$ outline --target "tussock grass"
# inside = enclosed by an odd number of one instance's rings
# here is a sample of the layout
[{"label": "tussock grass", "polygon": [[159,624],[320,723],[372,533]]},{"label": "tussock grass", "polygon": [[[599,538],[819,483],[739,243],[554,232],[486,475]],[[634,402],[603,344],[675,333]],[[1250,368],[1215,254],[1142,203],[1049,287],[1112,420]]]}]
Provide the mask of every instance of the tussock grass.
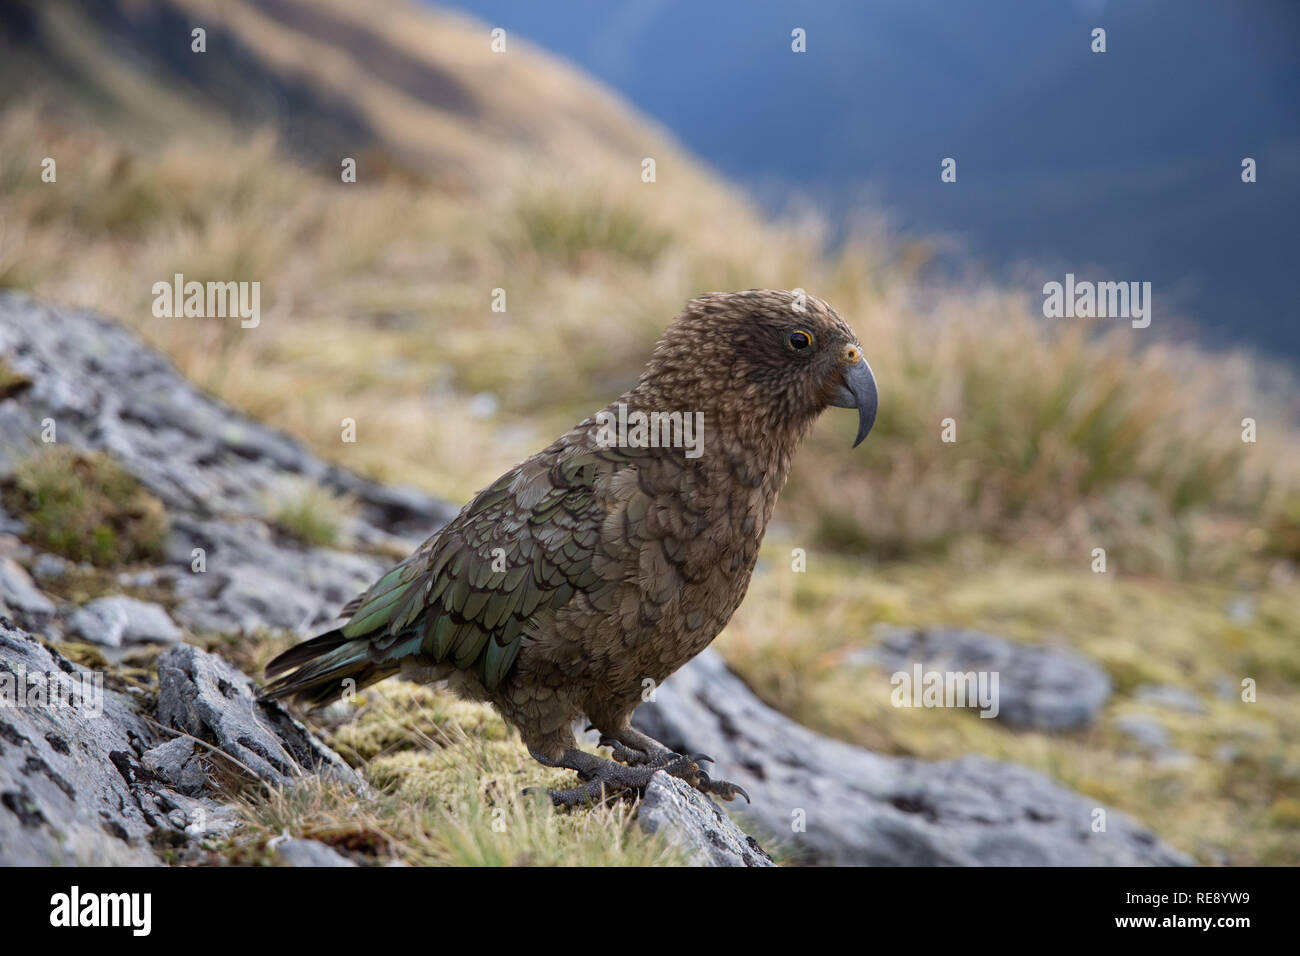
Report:
[{"label": "tussock grass", "polygon": [[305,484],[285,493],[272,504],[272,521],[278,529],[305,544],[317,547],[332,547],[339,544],[346,520],[357,512],[357,502],[346,495],[339,495],[315,484]]},{"label": "tussock grass", "polygon": [[592,259],[605,258],[641,265],[650,265],[673,239],[671,234],[654,226],[640,210],[616,198],[609,198],[593,193],[574,195],[558,192],[522,196],[516,212],[519,229],[516,248],[522,255],[532,254],[572,269],[580,269]]},{"label": "tussock grass", "polygon": [[20,463],[3,487],[5,506],[28,522],[26,537],[35,546],[76,561],[86,561],[102,567],[114,567],[137,561],[160,559],[168,525],[164,505],[108,456],[52,445]]},{"label": "tussock grass", "polygon": [[[881,385],[881,416],[868,443],[851,452],[852,415],[828,412],[799,457],[777,512],[774,539],[810,550],[809,574],[777,574],[789,561],[774,550],[721,646],[769,702],[824,732],[891,752],[941,758],[975,750],[1029,764],[1129,811],[1205,861],[1297,863],[1295,562],[1300,555],[1300,441],[1281,399],[1257,391],[1258,363],[1184,348],[1147,330],[1042,320],[1031,295],[926,277],[924,245],[898,247],[864,232],[828,252],[825,226],[813,217],[771,224],[613,99],[521,46],[493,59],[476,28],[393,2],[380,17],[340,0],[328,7],[415,57],[435,50],[474,98],[463,114],[403,94],[341,52],[278,27],[247,3],[177,2],[217,18],[258,56],[299,63],[328,92],[367,114],[386,143],[362,154],[358,184],[340,184],[336,165],[303,163],[299,144],[189,119],[178,136],[114,136],[33,105],[9,105],[0,116],[0,284],[115,316],[169,355],[189,378],[339,464],[460,501],[631,385],[668,319],[694,294],[742,287],[801,287],[832,302],[856,329]],[[551,782],[488,710],[387,682],[332,731],[334,746],[367,766],[385,795],[373,804],[327,788],[270,797],[250,809],[252,839],[237,850],[257,862],[280,830],[322,837],[372,858],[439,862],[654,861],[661,850],[627,829],[622,807],[558,816],[517,798],[523,785]],[[1100,728],[1068,738],[1012,733],[963,713],[894,711],[869,692],[873,678],[841,663],[877,622],[971,625],[1026,641],[1057,633],[1107,666],[1119,690]],[[1113,726],[1142,682],[1188,685],[1211,702],[1200,723],[1160,713],[1191,764],[1171,766],[1134,752]],[[246,331],[236,321],[153,318],[151,285],[178,272],[193,280],[261,281],[262,324]],[[328,506],[315,501],[284,522],[308,540],[331,541]],[[222,648],[252,674],[286,640],[270,637]],[[1256,676],[1261,697],[1253,708],[1213,696],[1221,677]],[[1256,610],[1248,619],[1225,618],[1223,606],[1245,597]],[[59,157],[59,183],[40,182],[42,157]],[[1092,548],[1107,548],[1108,575],[1087,571]],[[642,157],[657,158],[658,183],[640,182]],[[1259,442],[1240,441],[1243,417],[1259,421]],[[342,418],[357,421],[357,443],[338,441]],[[955,419],[957,442],[941,442],[943,419]],[[511,840],[486,826],[506,813]],[[507,292],[506,312],[491,311],[495,288]],[[180,98],[160,89],[145,110]]]},{"label": "tussock grass", "polygon": [[636,827],[634,801],[619,798],[579,812],[555,810],[541,792],[524,794],[524,789],[573,785],[573,775],[543,768],[529,758],[517,739],[489,707],[459,700],[447,693],[399,681],[389,681],[368,690],[358,699],[355,718],[336,727],[328,741],[351,761],[365,761],[365,772],[378,794],[362,799],[341,783],[318,779],[291,789],[249,795],[242,804],[249,825],[226,851],[233,861],[264,862],[271,858],[268,842],[283,833],[323,841],[366,862],[461,866],[516,866],[667,865],[683,863],[679,853]]},{"label": "tussock grass", "polygon": [[[187,375],[253,414],[306,438],[320,454],[383,479],[406,481],[461,499],[632,383],[657,336],[685,299],[704,290],[775,285],[810,289],[834,303],[857,329],[883,389],[880,418],[870,442],[853,454],[843,447],[850,417],[829,413],[798,461],[778,516],[807,529],[818,545],[890,558],[941,552],[967,536],[990,537],[1068,558],[1101,544],[1129,569],[1191,575],[1231,572],[1261,549],[1243,544],[1252,528],[1271,529],[1297,485],[1294,434],[1282,413],[1252,392],[1250,363],[1213,358],[1123,330],[1046,323],[1012,292],[957,287],[918,299],[914,259],[863,237],[826,254],[823,229],[814,219],[764,226],[734,197],[693,176],[613,182],[602,166],[581,190],[562,171],[532,168],[471,196],[437,192],[403,178],[344,186],[293,163],[266,132],[219,151],[176,143],[156,152],[134,151],[88,129],[59,126],[31,111],[11,110],[0,118],[0,178],[12,186],[0,201],[9,244],[0,236],[0,272],[44,297],[96,307],[120,317],[173,357]],[[190,280],[261,280],[263,318],[256,330],[223,320],[155,319],[150,286],[177,271]],[[90,156],[85,166],[48,185],[30,172],[46,152]],[[337,423],[346,416],[358,420],[359,442],[340,446]],[[1248,415],[1260,420],[1260,443],[1242,443],[1239,421]],[[941,421],[956,421],[957,442],[940,441]],[[491,311],[495,288],[506,291],[506,312]],[[49,251],[72,246],[80,253],[50,261]]]}]

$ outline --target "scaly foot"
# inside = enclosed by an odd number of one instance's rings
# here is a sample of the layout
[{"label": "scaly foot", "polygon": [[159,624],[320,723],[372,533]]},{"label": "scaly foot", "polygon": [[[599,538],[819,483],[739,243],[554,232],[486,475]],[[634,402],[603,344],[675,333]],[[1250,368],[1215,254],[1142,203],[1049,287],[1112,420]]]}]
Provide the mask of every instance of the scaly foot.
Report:
[{"label": "scaly foot", "polygon": [[659,755],[651,762],[629,767],[574,748],[565,751],[559,761],[552,761],[535,752],[531,754],[543,765],[575,770],[586,783],[578,787],[546,791],[555,806],[573,806],[587,804],[630,789],[643,790],[649,783],[655,773],[661,770],[684,781],[703,792],[717,795],[730,801],[738,794],[749,800],[742,788],[728,782],[712,780],[700,767],[701,762],[712,762],[705,754],[685,756],[670,752]]},{"label": "scaly foot", "polygon": [[[665,768],[681,757],[655,739],[631,727],[625,727],[611,733],[602,733],[600,745],[610,749],[615,759],[631,766],[651,766]],[[739,786],[724,780],[714,780],[697,765],[705,762],[713,763],[713,758],[702,754],[692,754],[687,763],[682,764],[679,772],[674,774],[703,792],[712,794],[730,802],[739,795],[751,802],[747,793]]]}]

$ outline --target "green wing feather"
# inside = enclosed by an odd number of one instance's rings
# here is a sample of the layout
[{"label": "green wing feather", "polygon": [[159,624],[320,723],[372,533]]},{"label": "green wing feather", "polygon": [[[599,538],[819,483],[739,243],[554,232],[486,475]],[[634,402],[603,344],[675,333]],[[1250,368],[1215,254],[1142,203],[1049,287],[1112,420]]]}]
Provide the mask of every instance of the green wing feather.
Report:
[{"label": "green wing feather", "polygon": [[508,674],[527,635],[570,601],[575,591],[601,590],[601,578],[592,566],[604,512],[597,498],[597,481],[630,460],[624,449],[605,449],[563,456],[547,470],[527,461],[482,491],[452,522],[345,610],[352,615],[341,629],[342,637],[367,644],[368,658],[379,665],[414,655],[433,663],[450,662],[461,669],[475,669],[489,690],[495,689]]}]

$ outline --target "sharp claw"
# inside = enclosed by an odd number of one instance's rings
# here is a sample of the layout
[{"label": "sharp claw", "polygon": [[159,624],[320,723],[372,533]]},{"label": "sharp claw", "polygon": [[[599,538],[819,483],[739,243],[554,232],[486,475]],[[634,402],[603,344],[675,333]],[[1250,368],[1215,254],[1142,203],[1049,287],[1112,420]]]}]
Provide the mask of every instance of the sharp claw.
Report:
[{"label": "sharp claw", "polygon": [[729,802],[735,799],[737,794],[744,797],[747,803],[752,805],[752,801],[747,792],[741,786],[725,781],[715,781],[702,769],[697,772],[698,779],[694,786],[702,792],[714,794]]},{"label": "sharp claw", "polygon": [[705,762],[710,763],[715,763],[713,758],[705,754],[697,754],[691,754],[691,759],[697,763]]}]

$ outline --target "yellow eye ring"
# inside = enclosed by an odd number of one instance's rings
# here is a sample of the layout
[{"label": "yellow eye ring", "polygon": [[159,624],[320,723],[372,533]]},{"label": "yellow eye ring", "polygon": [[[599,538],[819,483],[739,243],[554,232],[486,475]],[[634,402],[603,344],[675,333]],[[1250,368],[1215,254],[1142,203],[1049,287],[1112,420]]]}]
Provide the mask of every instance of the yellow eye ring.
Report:
[{"label": "yellow eye ring", "polygon": [[796,351],[802,351],[810,348],[815,345],[815,339],[811,333],[801,329],[790,332],[787,338],[787,344],[790,349]]}]

